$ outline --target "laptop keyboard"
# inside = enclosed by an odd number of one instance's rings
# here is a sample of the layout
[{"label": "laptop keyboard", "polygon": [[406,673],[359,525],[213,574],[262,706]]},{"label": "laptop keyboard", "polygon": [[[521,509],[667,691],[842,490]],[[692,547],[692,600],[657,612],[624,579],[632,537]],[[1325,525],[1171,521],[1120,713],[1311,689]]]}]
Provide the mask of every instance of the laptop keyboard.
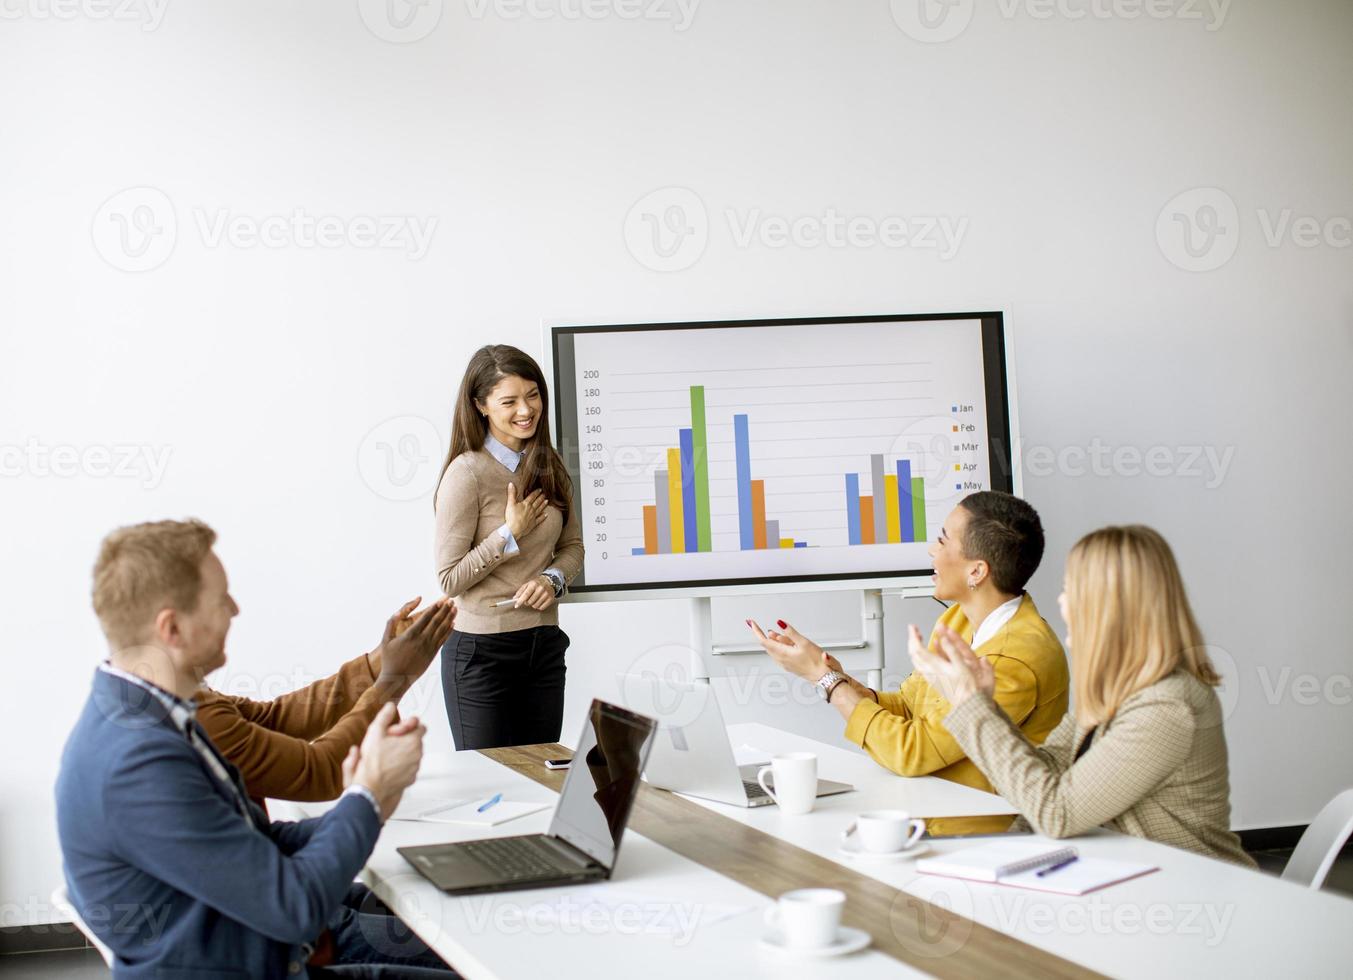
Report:
[{"label": "laptop keyboard", "polygon": [[758,781],[753,780],[751,781],[743,779],[743,784],[749,800],[765,798],[769,798],[769,793],[768,795]]},{"label": "laptop keyboard", "polygon": [[461,845],[465,852],[487,869],[508,880],[525,880],[558,875],[565,870],[557,862],[551,860],[529,839],[491,839],[468,842]]}]

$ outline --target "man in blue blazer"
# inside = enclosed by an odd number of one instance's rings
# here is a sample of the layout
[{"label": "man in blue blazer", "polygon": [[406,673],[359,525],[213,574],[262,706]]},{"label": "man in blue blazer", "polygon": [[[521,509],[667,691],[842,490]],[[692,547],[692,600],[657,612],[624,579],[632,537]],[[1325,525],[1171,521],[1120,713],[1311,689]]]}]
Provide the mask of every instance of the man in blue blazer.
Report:
[{"label": "man in blue blazer", "polygon": [[[382,820],[392,812],[419,769],[424,729],[415,717],[396,722],[394,704],[387,704],[343,764],[345,790],[333,809],[320,818],[293,823],[272,822],[249,800],[237,770],[222,758],[196,721],[192,696],[207,673],[225,664],[224,639],[237,608],[229,594],[224,569],[212,549],[216,534],[202,523],[165,521],[118,530],[105,539],[95,570],[94,606],[113,652],[95,674],[93,691],[66,746],[56,789],[58,825],[70,898],[86,923],[115,952],[114,976],[121,978],[289,978],[298,976],[447,977],[449,971],[423,946],[388,958],[361,943],[339,942],[335,964],[327,970],[310,964],[313,945],[329,925],[339,922],[350,886],[376,844]],[[411,626],[438,647],[450,632],[455,608],[446,600],[433,605]]]}]

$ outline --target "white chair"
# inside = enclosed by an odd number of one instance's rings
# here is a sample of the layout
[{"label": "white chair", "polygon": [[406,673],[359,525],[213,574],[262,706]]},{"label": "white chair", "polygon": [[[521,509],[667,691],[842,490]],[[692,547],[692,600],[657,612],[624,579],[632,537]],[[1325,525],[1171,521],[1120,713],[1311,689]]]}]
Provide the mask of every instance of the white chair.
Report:
[{"label": "white chair", "polygon": [[66,886],[63,884],[52,892],[51,901],[53,906],[57,912],[69,918],[96,949],[110,968],[113,966],[113,954],[110,948],[98,939],[80,916],[70,901]]},{"label": "white chair", "polygon": [[1320,812],[1302,835],[1281,876],[1284,879],[1316,889],[1321,888],[1338,855],[1353,832],[1353,789],[1347,789],[1334,797]]}]

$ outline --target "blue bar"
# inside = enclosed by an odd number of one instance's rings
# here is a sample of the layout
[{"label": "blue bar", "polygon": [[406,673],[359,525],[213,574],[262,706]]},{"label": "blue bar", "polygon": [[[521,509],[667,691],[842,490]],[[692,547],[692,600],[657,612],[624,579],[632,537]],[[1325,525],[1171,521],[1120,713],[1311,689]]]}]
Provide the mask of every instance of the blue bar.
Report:
[{"label": "blue bar", "polygon": [[854,473],[845,474],[846,488],[846,507],[848,523],[848,545],[858,545],[862,543],[861,530],[861,519],[859,485],[859,475]]},{"label": "blue bar", "polygon": [[805,548],[808,546],[806,542],[795,542],[794,548]]},{"label": "blue bar", "polygon": [[640,556],[645,554],[645,548],[632,548],[632,556]]},{"label": "blue bar", "polygon": [[735,413],[734,417],[739,529],[741,550],[754,550],[754,537],[752,512],[750,450],[749,444],[748,415]]},{"label": "blue bar", "polygon": [[897,470],[900,526],[900,541],[905,542],[915,542],[915,537],[913,510],[913,500],[911,490],[911,465],[909,460],[898,460],[896,466]]},{"label": "blue bar", "polygon": [[697,521],[694,468],[693,429],[684,428],[679,430],[680,459],[681,465],[680,475],[683,504],[684,543],[686,553],[698,552]]}]

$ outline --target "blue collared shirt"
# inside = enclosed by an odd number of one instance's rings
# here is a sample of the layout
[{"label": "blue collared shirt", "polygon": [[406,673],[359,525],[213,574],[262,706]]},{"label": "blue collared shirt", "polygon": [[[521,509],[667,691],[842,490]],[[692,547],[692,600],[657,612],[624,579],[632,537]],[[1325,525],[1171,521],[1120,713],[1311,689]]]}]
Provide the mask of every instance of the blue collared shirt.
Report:
[{"label": "blue collared shirt", "polygon": [[512,450],[490,433],[486,435],[484,447],[495,459],[510,471],[515,473],[524,457],[524,452]]}]

